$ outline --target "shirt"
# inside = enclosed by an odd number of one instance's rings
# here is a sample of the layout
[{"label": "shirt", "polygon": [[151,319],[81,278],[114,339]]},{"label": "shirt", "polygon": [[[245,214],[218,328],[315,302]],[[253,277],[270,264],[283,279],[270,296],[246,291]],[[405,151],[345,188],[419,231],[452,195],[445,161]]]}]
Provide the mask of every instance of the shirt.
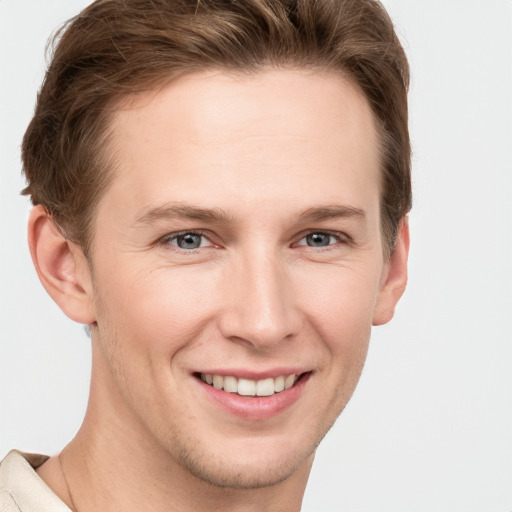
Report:
[{"label": "shirt", "polygon": [[37,474],[35,469],[40,466],[47,460],[48,456],[33,454],[28,454],[13,450],[4,459],[0,464],[0,512],[72,512],[44,482]]}]

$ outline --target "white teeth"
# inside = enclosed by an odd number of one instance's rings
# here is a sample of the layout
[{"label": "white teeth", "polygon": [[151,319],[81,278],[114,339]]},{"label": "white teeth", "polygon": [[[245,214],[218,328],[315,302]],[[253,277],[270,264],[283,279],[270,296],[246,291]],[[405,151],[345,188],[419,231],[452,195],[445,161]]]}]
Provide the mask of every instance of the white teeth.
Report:
[{"label": "white teeth", "polygon": [[239,378],[232,376],[226,376],[207,374],[200,374],[201,380],[217,389],[222,389],[227,392],[232,393],[237,393],[243,396],[270,396],[292,387],[298,378],[295,374],[264,379],[257,381],[249,379]]},{"label": "white teeth", "polygon": [[269,396],[274,394],[274,380],[273,378],[269,378],[267,379],[261,380],[257,382],[256,387],[256,392],[257,396]]},{"label": "white teeth", "polygon": [[224,379],[223,377],[218,375],[214,375],[213,378],[213,384],[214,388],[218,389],[222,389],[223,387],[223,383]]},{"label": "white teeth", "polygon": [[225,391],[232,393],[237,393],[238,389],[238,385],[236,377],[228,376],[224,378],[224,385],[223,387]]},{"label": "white teeth", "polygon": [[238,378],[238,393],[239,395],[248,396],[254,396],[256,393],[256,382],[252,380],[244,379],[240,378],[239,380]]},{"label": "white teeth", "polygon": [[284,384],[284,388],[287,389],[288,389],[293,386],[293,385],[295,382],[295,375],[288,375],[290,376],[286,377]]},{"label": "white teeth", "polygon": [[276,392],[280,392],[284,390],[284,388],[285,378],[282,376],[280,376],[274,379],[274,391]]}]

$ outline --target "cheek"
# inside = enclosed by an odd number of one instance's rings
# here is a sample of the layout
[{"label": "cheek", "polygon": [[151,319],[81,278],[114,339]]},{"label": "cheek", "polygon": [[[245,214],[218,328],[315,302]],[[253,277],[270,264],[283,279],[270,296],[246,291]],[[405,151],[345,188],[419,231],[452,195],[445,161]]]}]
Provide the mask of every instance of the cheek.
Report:
[{"label": "cheek", "polygon": [[200,275],[191,268],[187,270],[155,267],[150,270],[127,265],[118,264],[109,267],[123,270],[98,273],[96,286],[98,307],[98,324],[107,327],[115,337],[133,350],[146,353],[149,358],[152,353],[170,356],[198,336],[212,312],[211,304],[215,289],[213,276]]},{"label": "cheek", "polygon": [[[318,382],[317,392],[329,399],[328,409],[337,415],[342,411],[357,385],[367,354],[374,310],[379,284],[379,271],[372,272],[368,266],[354,267],[333,268],[321,271],[326,275],[308,273],[309,278],[304,277],[301,284],[302,293],[301,298],[303,311],[307,314],[308,322],[317,338],[320,340],[324,356],[321,360],[319,369],[326,379]],[[330,421],[335,419],[328,415]]]},{"label": "cheek", "polygon": [[358,333],[362,335],[368,335],[370,331],[379,288],[380,275],[376,268],[374,272],[366,266],[338,267],[325,268],[319,269],[315,272],[304,272],[300,279],[296,280],[296,294],[300,299],[302,309],[316,329],[322,332],[326,340],[338,340],[342,343],[349,343],[353,337],[359,338]]}]

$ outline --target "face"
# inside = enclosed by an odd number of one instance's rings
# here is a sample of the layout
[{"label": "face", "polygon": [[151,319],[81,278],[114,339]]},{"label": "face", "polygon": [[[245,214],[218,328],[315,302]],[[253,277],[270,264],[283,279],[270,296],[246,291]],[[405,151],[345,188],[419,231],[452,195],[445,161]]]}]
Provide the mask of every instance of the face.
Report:
[{"label": "face", "polygon": [[181,78],[157,92],[141,97],[117,113],[112,125],[117,173],[97,209],[91,253],[95,319],[93,330],[93,389],[98,403],[106,404],[122,421],[124,429],[167,458],[166,462],[216,485],[245,488],[278,483],[311,461],[315,448],[349,400],[361,372],[387,271],[381,241],[379,211],[379,156],[377,135],[369,106],[359,90],[339,76],[292,70],[269,70],[253,76],[206,73]]}]

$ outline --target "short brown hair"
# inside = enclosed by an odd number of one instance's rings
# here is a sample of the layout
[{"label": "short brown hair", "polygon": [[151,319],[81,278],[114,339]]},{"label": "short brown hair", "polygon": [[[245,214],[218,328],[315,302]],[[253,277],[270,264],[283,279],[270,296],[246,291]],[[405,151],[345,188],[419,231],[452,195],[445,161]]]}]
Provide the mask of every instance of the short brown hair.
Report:
[{"label": "short brown hair", "polygon": [[382,148],[381,223],[387,254],[392,250],[399,223],[411,208],[410,151],[407,115],[408,63],[389,16],[378,0],[97,0],[65,25],[57,34],[53,42],[58,41],[38,97],[34,116],[25,134],[22,147],[22,160],[28,185],[22,193],[30,195],[34,204],[42,204],[69,238],[79,244],[87,253],[95,207],[113,174],[108,155],[108,133],[109,121],[117,103],[125,97],[161,86],[177,75],[211,68],[254,72],[266,66],[318,69],[342,73],[362,90],[372,109],[380,135]]}]

